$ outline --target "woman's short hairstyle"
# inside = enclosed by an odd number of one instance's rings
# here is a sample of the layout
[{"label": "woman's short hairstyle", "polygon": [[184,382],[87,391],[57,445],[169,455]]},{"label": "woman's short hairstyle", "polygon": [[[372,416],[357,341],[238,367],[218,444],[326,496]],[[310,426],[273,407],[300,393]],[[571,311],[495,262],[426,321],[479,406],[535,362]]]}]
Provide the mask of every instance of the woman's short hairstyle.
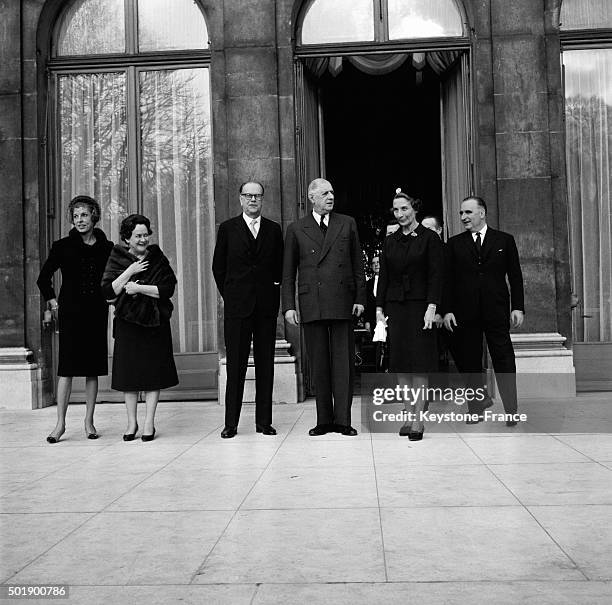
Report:
[{"label": "woman's short hairstyle", "polygon": [[150,226],[150,220],[146,216],[139,214],[131,214],[122,220],[120,227],[120,238],[125,241],[129,239],[137,225],[141,224],[146,226],[149,236],[153,233]]},{"label": "woman's short hairstyle", "polygon": [[86,195],[77,195],[70,202],[67,209],[69,221],[73,224],[73,214],[76,207],[86,207],[91,213],[94,225],[98,223],[101,217],[101,211],[99,203],[91,197]]},{"label": "woman's short hairstyle", "polygon": [[421,211],[422,203],[420,199],[414,198],[403,192],[398,188],[395,193],[393,200],[398,199],[404,199],[408,201],[411,205],[415,212]]}]

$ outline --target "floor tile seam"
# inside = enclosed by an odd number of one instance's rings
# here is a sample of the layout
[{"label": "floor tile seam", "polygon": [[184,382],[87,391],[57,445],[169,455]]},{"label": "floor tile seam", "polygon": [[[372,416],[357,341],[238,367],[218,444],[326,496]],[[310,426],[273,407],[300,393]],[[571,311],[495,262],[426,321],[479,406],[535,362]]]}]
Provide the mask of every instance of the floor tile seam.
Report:
[{"label": "floor tile seam", "polygon": [[[522,579],[501,580],[495,579],[476,579],[472,580],[464,579],[436,580],[418,580],[392,579],[384,581],[376,580],[314,580],[310,582],[301,580],[250,582],[241,581],[235,582],[225,582],[214,581],[188,585],[177,585],[181,586],[236,586],[251,585],[256,583],[262,586],[299,586],[308,587],[316,585],[333,586],[353,585],[360,586],[407,585],[417,585],[421,586],[434,585],[438,586],[451,585],[500,585],[529,584],[540,585],[561,584],[572,584],[584,586],[598,584],[607,585],[612,584],[612,580],[605,579],[601,580],[595,580],[575,578],[563,579],[534,579],[526,578]],[[143,585],[153,587],[157,585]]]},{"label": "floor tile seam", "polygon": [[584,576],[587,581],[591,580],[583,569],[566,550],[553,536],[544,526],[537,518],[534,514],[526,504],[525,509],[528,513],[557,547],[574,566],[576,570],[580,572]]},{"label": "floor tile seam", "polygon": [[584,453],[579,450],[574,446],[570,444],[565,442],[560,438],[556,435],[552,435],[553,439],[554,439],[560,443],[581,455],[589,460],[589,461],[594,462],[599,464],[601,462],[586,454]]},{"label": "floor tile seam", "polygon": [[212,553],[219,543],[230,525],[234,520],[240,511],[242,506],[262,477],[263,476],[280,449],[301,418],[305,411],[302,409],[294,421],[290,429],[280,442],[278,447],[266,466],[261,471],[240,503],[236,508],[216,540],[200,564],[196,568],[195,572],[191,576],[189,584],[193,584],[196,578],[200,575]]},{"label": "floor tile seam", "polygon": [[67,533],[60,538],[52,545],[29,561],[5,580],[1,583],[4,584],[14,577],[19,574],[39,559],[47,554],[51,550],[57,546],[76,532],[89,522],[92,518],[96,516],[96,513],[81,513],[80,511],[76,513],[72,511],[71,515],[78,514],[87,514],[89,516]]},{"label": "floor tile seam", "polygon": [[249,602],[249,605],[253,605],[262,585],[263,584],[259,582],[255,584],[255,588]]},{"label": "floor tile seam", "polygon": [[[108,503],[103,508],[98,511],[98,514],[102,513],[117,502],[117,501],[126,496],[154,476],[163,470],[195,446],[197,442],[192,444],[186,449],[166,462],[166,463],[152,472],[148,472],[142,473],[146,475],[142,480],[134,484],[124,492]],[[206,435],[201,438],[205,438],[215,430],[219,430],[217,425],[217,429],[213,429]]]},{"label": "floor tile seam", "polygon": [[556,545],[559,550],[573,565],[576,570],[587,580],[589,579],[585,572],[557,541],[553,537],[549,531],[544,527],[529,508],[529,505],[523,502],[497,474],[489,467],[490,471],[511,494],[520,502],[522,507],[548,537],[551,542]]},{"label": "floor tile seam", "polygon": [[[98,584],[71,582],[69,587],[86,588],[99,588],[103,589],[114,588],[149,588],[170,587],[196,589],[203,589],[211,587],[256,586],[260,587],[271,586],[302,586],[306,587],[314,585],[336,586],[353,585],[359,586],[368,585],[382,586],[387,584],[394,585],[418,585],[422,586],[433,585],[461,584],[465,585],[482,584],[502,584],[506,585],[519,584],[549,585],[553,584],[567,584],[584,585],[595,584],[607,585],[612,584],[612,580],[606,579],[601,580],[579,579],[557,579],[553,580],[533,579],[501,580],[490,579],[462,580],[391,580],[386,581],[366,580],[362,581],[350,580],[345,581],[341,580],[334,581],[316,580],[311,582],[297,581],[271,581],[257,582],[245,581],[227,582],[215,581],[192,584],[173,582],[126,584]],[[3,580],[0,584],[7,585],[7,580]]]},{"label": "floor tile seam", "polygon": [[488,471],[499,483],[516,501],[519,506],[523,506],[523,504],[516,494],[508,487],[490,467],[474,449],[469,443],[462,439],[464,443],[477,458],[483,463],[485,467]]},{"label": "floor tile seam", "polygon": [[582,461],[564,461],[541,462],[522,462],[518,461],[506,462],[485,462],[484,464],[489,467],[504,466],[513,466],[517,465],[524,466],[541,466],[562,465],[565,467],[571,465],[584,465],[601,466],[600,462],[588,460]]},{"label": "floor tile seam", "polygon": [[374,477],[376,489],[376,494],[378,506],[377,509],[380,535],[382,550],[382,559],[385,579],[385,583],[389,581],[388,567],[386,553],[381,507],[379,484],[376,461],[376,458],[374,450],[374,441],[372,436],[370,433],[370,444],[374,473]]},{"label": "floor tile seam", "polygon": [[[41,481],[60,471],[62,471],[68,468],[73,465],[76,461],[72,461],[62,466],[56,468],[44,474],[40,477],[26,481],[21,485],[17,487],[12,489],[2,495],[5,496],[10,495],[19,490],[24,489],[33,484],[39,481]],[[108,445],[101,447],[105,448],[109,447]]]}]

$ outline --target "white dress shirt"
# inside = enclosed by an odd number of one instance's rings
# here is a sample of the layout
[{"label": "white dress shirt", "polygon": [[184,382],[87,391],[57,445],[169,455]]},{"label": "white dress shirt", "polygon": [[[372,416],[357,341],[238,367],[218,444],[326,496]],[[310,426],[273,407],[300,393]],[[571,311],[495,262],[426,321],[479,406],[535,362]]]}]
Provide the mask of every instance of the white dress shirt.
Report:
[{"label": "white dress shirt", "polygon": [[[243,213],[243,218],[249,229],[256,238],[261,225],[261,215],[254,219],[250,217]],[[255,233],[252,231],[255,230]],[[255,223],[252,222],[255,221]]]},{"label": "white dress shirt", "polygon": [[320,225],[320,224],[321,219],[327,228],[329,225],[329,214],[323,215],[318,214],[317,212],[313,210],[312,214],[316,222]]},{"label": "white dress shirt", "polygon": [[477,232],[472,232],[472,236],[474,243],[476,242],[477,234],[477,233],[481,233],[481,237],[480,241],[482,245],[484,242],[485,235],[488,228],[489,227],[485,224],[482,229]]}]

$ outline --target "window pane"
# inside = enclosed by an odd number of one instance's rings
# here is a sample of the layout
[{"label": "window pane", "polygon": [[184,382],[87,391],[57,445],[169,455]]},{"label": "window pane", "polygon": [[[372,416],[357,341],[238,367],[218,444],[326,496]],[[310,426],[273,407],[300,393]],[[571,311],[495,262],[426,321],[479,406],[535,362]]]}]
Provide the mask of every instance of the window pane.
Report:
[{"label": "window pane", "polygon": [[97,73],[89,74],[63,75],[59,77],[59,124],[60,138],[59,143],[61,198],[58,208],[62,236],[68,233],[71,226],[66,217],[66,211],[69,201],[75,196],[81,194],[89,195],[98,201],[101,207],[102,215],[99,225],[110,239],[117,240],[120,220],[127,214],[128,195],[127,176],[126,80],[124,73]]},{"label": "window pane", "polygon": [[138,5],[139,35],[139,47],[141,51],[151,51],[189,49],[204,49],[209,47],[207,29],[204,17],[194,0],[139,0]]},{"label": "window pane", "polygon": [[372,0],[315,0],[305,16],[302,26],[301,43],[306,44],[369,41],[374,41],[374,28],[373,5]]},{"label": "window pane", "polygon": [[175,351],[184,352],[216,351],[217,296],[211,269],[213,248],[215,239],[210,111],[209,70],[205,68],[149,71],[140,74],[140,112],[142,151],[142,188],[144,213],[150,218],[159,244],[177,272],[178,283],[174,299],[175,309],[172,319],[172,328]]},{"label": "window pane", "polygon": [[612,74],[612,49],[571,50],[563,53],[565,72],[566,158],[568,198],[569,202],[573,289],[580,302],[574,319],[575,341],[585,342],[612,341]]},{"label": "window pane", "polygon": [[609,0],[563,0],[560,16],[561,30],[582,29],[589,29],[612,28],[612,2]]},{"label": "window pane", "polygon": [[388,0],[389,39],[428,38],[454,36],[463,36],[462,18],[453,0]]},{"label": "window pane", "polygon": [[58,55],[75,55],[121,53],[125,52],[125,25],[124,0],[77,0],[66,11],[60,30],[58,44]]}]

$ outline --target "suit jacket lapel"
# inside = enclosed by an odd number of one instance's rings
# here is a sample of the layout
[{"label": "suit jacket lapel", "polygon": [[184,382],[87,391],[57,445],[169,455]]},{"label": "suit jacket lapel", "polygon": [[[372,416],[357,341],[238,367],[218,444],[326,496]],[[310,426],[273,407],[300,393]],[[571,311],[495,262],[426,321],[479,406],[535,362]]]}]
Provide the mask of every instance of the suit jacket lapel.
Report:
[{"label": "suit jacket lapel", "polygon": [[495,246],[495,242],[497,233],[493,228],[488,227],[484,240],[482,248],[482,259],[484,260],[488,257]]},{"label": "suit jacket lapel", "polygon": [[264,240],[268,234],[268,225],[266,220],[261,216],[260,224],[260,228],[258,234],[256,239],[255,237],[256,245],[256,251],[258,255],[260,251]]},{"label": "suit jacket lapel", "polygon": [[[319,258],[319,262],[321,262],[329,251],[333,243],[338,236],[341,230],[341,225],[339,219],[332,214],[329,215],[329,219],[328,228],[324,239],[323,244]],[[318,227],[320,232],[322,230]]]},{"label": "suit jacket lapel", "polygon": [[246,247],[249,249],[254,238],[250,230],[243,219],[242,214],[241,216],[236,217],[235,226],[242,239]]},{"label": "suit jacket lapel", "polygon": [[475,245],[473,235],[470,231],[465,231],[463,237],[464,245],[468,248],[474,259],[476,261],[478,260],[478,256]]},{"label": "suit jacket lapel", "polygon": [[324,237],[319,225],[315,220],[311,213],[306,218],[306,219],[303,225],[303,229],[305,234],[309,236],[321,249],[324,241]]}]

